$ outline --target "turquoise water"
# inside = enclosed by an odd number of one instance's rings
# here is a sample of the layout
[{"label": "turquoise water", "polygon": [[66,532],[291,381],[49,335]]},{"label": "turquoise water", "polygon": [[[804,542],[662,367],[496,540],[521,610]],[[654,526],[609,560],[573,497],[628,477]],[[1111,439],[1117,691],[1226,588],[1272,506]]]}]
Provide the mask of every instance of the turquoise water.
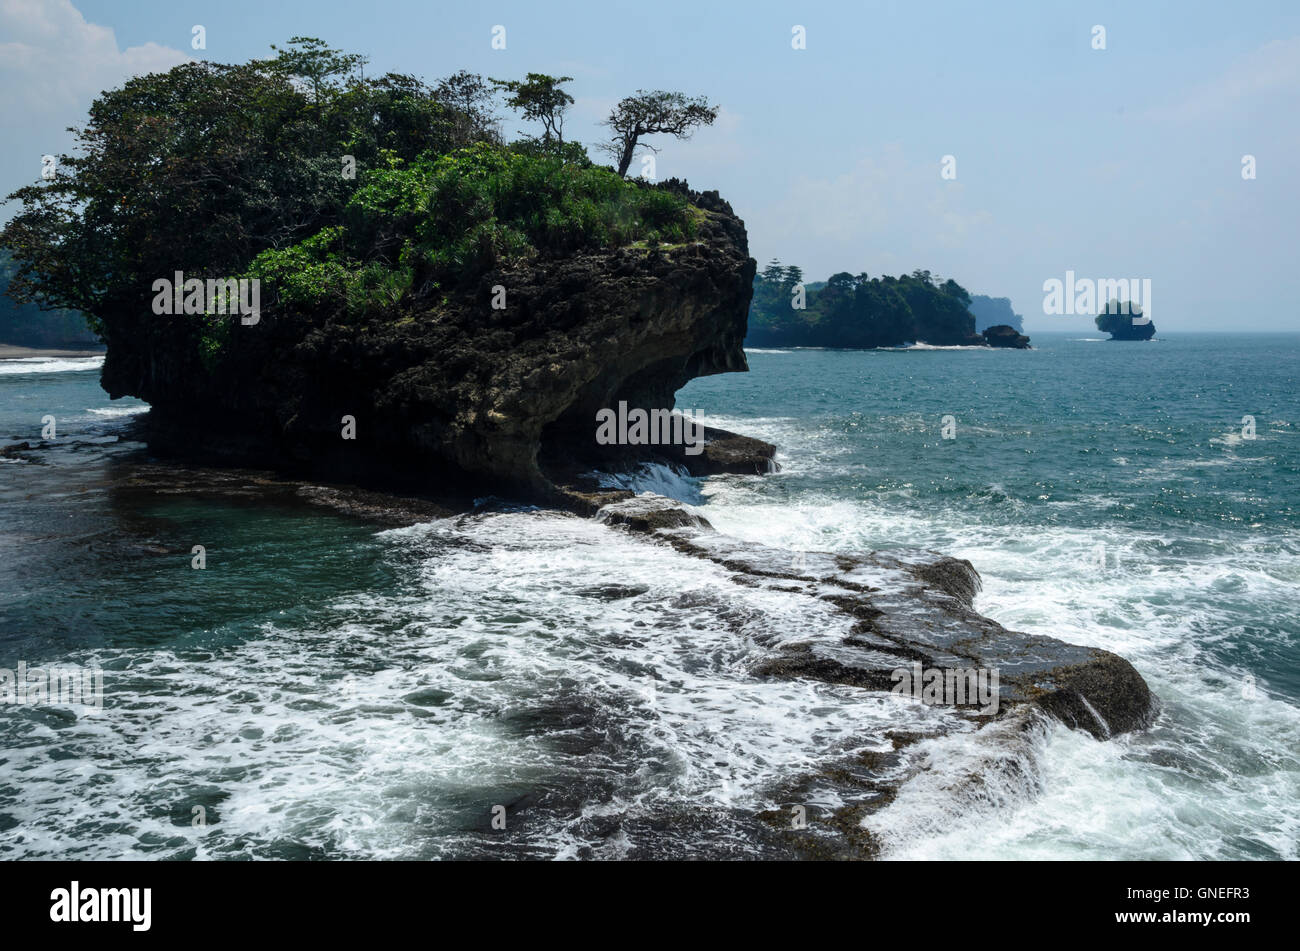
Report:
[{"label": "turquoise water", "polygon": [[[1114,650],[1132,661],[1162,699],[1165,713],[1148,735],[1097,745],[1059,728],[1040,752],[1037,789],[1007,788],[1001,801],[956,804],[945,818],[984,819],[958,836],[935,834],[924,792],[896,805],[887,821],[903,855],[942,856],[975,838],[994,855],[1118,857],[1298,857],[1300,805],[1300,336],[1187,335],[1143,343],[1119,343],[1079,334],[1037,334],[1033,351],[753,352],[750,376],[695,380],[678,396],[683,404],[717,412],[717,422],[780,444],[784,471],[774,478],[706,489],[710,519],[721,531],[794,547],[886,548],[914,543],[970,559],[985,579],[976,607],[1006,626]],[[943,416],[954,416],[954,439],[942,439]],[[1242,436],[1246,415],[1254,416],[1254,439]]]},{"label": "turquoise water", "polygon": [[[93,367],[0,363],[0,436],[37,439],[43,414],[56,416],[60,440],[36,461],[0,461],[0,667],[62,661],[105,668],[105,708],[0,707],[0,855],[54,857],[592,857],[774,854],[748,816],[771,805],[781,782],[900,717],[839,685],[762,682],[748,675],[764,636],[841,622],[734,584],[723,570],[574,517],[499,507],[395,530],[312,504],[291,484],[149,462],[128,436],[133,401],[108,402]],[[1036,735],[1022,765],[972,791],[950,777],[979,751],[967,735],[934,741],[936,764],[870,821],[892,857],[1296,858],[1300,829],[1300,439],[1300,336],[1176,336],[1142,344],[1114,344],[1080,334],[1034,334],[1035,350],[751,351],[751,372],[694,380],[678,397],[711,423],[776,442],[781,473],[698,481],[649,470],[633,482],[689,500],[720,530],[769,544],[808,549],[926,547],[971,559],[985,581],[976,607],[1009,627],[1107,648],[1131,659],[1161,699],[1163,712],[1151,731],[1105,744],[1058,726]],[[510,814],[508,836],[490,828],[494,805]],[[192,545],[206,546],[207,568],[191,568]]]}]

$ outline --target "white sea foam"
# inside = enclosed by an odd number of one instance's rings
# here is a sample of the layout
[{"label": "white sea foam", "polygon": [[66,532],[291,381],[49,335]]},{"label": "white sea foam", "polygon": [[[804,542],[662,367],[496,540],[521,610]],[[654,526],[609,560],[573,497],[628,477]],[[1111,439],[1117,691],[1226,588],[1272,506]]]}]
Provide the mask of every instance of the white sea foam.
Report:
[{"label": "white sea foam", "polygon": [[147,404],[139,405],[97,408],[91,408],[87,410],[91,414],[102,417],[113,418],[125,417],[148,412],[151,407]]},{"label": "white sea foam", "polygon": [[[949,766],[965,758],[969,769],[926,771],[913,779],[894,803],[866,822],[895,857],[1106,858],[1300,858],[1300,709],[1270,697],[1261,684],[1250,701],[1243,698],[1250,671],[1220,660],[1217,650],[1245,642],[1285,649],[1300,623],[1297,607],[1280,605],[1267,626],[1251,623],[1259,604],[1278,603],[1278,592],[1300,587],[1298,548],[1266,535],[1227,542],[1214,535],[1171,538],[1120,526],[1040,526],[1029,534],[1016,524],[982,524],[968,511],[909,512],[868,502],[806,497],[794,504],[778,504],[743,484],[720,482],[708,485],[709,506],[701,510],[720,531],[788,547],[837,550],[924,547],[971,560],[984,578],[976,608],[1009,627],[1113,651],[1133,662],[1165,706],[1155,730],[1102,743],[1058,725],[1046,726],[1024,744],[970,743],[962,736],[930,741]],[[953,776],[983,776],[973,785]]]},{"label": "white sea foam", "polygon": [[0,360],[0,375],[48,374],[52,373],[77,372],[97,369],[103,366],[105,358],[101,356],[79,358],[55,358],[35,357],[6,359]]},{"label": "white sea foam", "polygon": [[937,345],[921,342],[918,342],[895,348],[884,348],[894,350],[925,351],[954,351],[971,350],[986,351],[998,348],[992,348],[982,345]]},{"label": "white sea foam", "polygon": [[[586,520],[533,512],[461,517],[380,534],[409,581],[400,593],[342,595],[314,624],[272,623],[261,636],[201,657],[148,649],[98,652],[105,670],[105,714],[62,724],[57,734],[44,725],[5,735],[8,772],[23,776],[17,801],[5,805],[25,830],[21,842],[0,840],[0,855],[118,857],[196,848],[203,857],[275,854],[276,843],[292,841],[313,854],[391,858],[504,853],[489,835],[476,836],[495,803],[510,803],[523,792],[552,790],[559,800],[533,810],[513,855],[618,857],[645,843],[635,817],[777,809],[776,789],[835,755],[888,746],[884,730],[932,728],[951,713],[840,685],[755,677],[752,670],[782,642],[848,629],[852,619],[806,598],[738,585],[725,569]],[[715,823],[673,832],[678,841],[703,849],[717,848]],[[207,828],[193,828],[187,818],[196,800],[212,807]],[[76,760],[48,758],[46,745],[54,740]],[[613,817],[616,831],[598,831]]]},{"label": "white sea foam", "polygon": [[651,493],[679,501],[691,506],[700,505],[705,501],[701,489],[701,480],[692,476],[684,469],[659,463],[646,463],[629,472],[609,473],[598,473],[598,483],[605,488],[624,489],[639,493]]}]

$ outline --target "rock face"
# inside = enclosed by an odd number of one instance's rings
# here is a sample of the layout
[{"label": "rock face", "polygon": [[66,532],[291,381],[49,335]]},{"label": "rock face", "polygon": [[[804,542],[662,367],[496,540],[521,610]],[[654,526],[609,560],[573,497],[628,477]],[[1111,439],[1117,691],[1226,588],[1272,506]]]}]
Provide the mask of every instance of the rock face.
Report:
[{"label": "rock face", "polygon": [[997,325],[985,329],[981,332],[985,342],[991,347],[1004,348],[1030,349],[1030,338],[1008,325]]},{"label": "rock face", "polygon": [[[1154,322],[1147,318],[1144,322],[1135,322],[1133,314],[1105,312],[1094,319],[1098,329],[1111,335],[1110,340],[1143,341],[1152,339],[1156,332]],[[1140,310],[1136,316],[1141,319]]]},{"label": "rock face", "polygon": [[[153,315],[143,300],[135,311],[107,322],[108,353],[101,381],[112,397],[133,395],[151,403],[150,438],[154,449],[305,470],[349,482],[375,479],[420,488],[452,483],[546,497],[556,492],[548,470],[617,454],[625,448],[596,445],[596,411],[623,402],[646,410],[672,408],[676,391],[695,376],[748,370],[742,347],[755,268],[743,224],[716,192],[688,195],[699,216],[696,239],[683,245],[590,251],[487,273],[475,287],[414,304],[391,321],[354,324],[342,319],[296,318],[268,311],[253,327],[233,321],[219,366],[200,365],[187,319]],[[740,448],[723,433],[699,463],[721,471],[750,471],[773,448],[762,443]],[[494,286],[505,288],[505,309],[493,309]],[[355,419],[355,439],[343,439],[343,417]]]}]

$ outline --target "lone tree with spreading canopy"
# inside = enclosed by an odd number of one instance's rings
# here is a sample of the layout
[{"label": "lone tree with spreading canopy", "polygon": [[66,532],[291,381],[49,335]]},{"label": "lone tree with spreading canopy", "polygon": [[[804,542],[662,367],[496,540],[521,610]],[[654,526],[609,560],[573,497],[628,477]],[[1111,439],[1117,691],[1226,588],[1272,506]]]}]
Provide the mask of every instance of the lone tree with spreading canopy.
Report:
[{"label": "lone tree with spreading canopy", "polygon": [[655,147],[640,141],[644,136],[655,134],[670,134],[681,139],[688,139],[696,127],[712,125],[719,113],[719,107],[709,104],[705,97],[690,98],[678,92],[638,90],[636,94],[625,98],[618,103],[604,122],[613,132],[609,143],[601,147],[618,160],[618,175],[625,177],[639,143],[654,152],[659,151]]},{"label": "lone tree with spreading canopy", "polygon": [[545,74],[530,72],[523,81],[491,79],[493,86],[504,93],[507,105],[519,111],[525,119],[539,121],[544,129],[539,141],[544,148],[563,147],[563,126],[565,113],[574,100],[562,87],[563,83],[572,81],[572,77],[566,76],[555,77]]},{"label": "lone tree with spreading canopy", "polygon": [[277,57],[263,62],[272,70],[298,79],[312,90],[312,102],[320,104],[323,93],[329,90],[336,77],[348,77],[363,69],[368,60],[364,55],[346,53],[329,47],[322,39],[312,37],[296,36],[288,40],[284,49],[271,43],[271,49],[277,52]]}]

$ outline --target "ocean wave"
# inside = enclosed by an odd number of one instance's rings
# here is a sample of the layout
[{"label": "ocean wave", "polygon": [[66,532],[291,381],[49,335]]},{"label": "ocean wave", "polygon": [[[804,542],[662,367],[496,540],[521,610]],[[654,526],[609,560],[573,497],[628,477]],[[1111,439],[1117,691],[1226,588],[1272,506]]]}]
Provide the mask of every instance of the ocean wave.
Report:
[{"label": "ocean wave", "polygon": [[922,342],[918,342],[897,347],[879,348],[884,350],[905,351],[961,351],[965,350],[982,351],[1001,348],[992,348],[982,345],[934,345]]},{"label": "ocean wave", "polygon": [[86,411],[97,416],[112,418],[125,417],[144,413],[149,411],[151,407],[147,404],[133,406],[117,407],[91,408]]},{"label": "ocean wave", "polygon": [[78,372],[101,368],[105,360],[103,356],[80,358],[57,358],[31,357],[0,360],[0,375],[44,374],[70,372]]},{"label": "ocean wave", "polygon": [[595,473],[599,485],[604,488],[629,490],[639,494],[651,493],[694,506],[705,503],[700,479],[692,476],[685,468],[658,463],[646,463],[629,472],[606,473],[602,472]]},{"label": "ocean wave", "polygon": [[[0,710],[0,731],[14,783],[0,783],[8,813],[23,825],[24,837],[0,842],[0,856],[109,858],[190,855],[202,858],[672,857],[764,854],[751,824],[742,835],[719,834],[782,806],[780,784],[815,771],[829,758],[889,748],[889,730],[935,731],[952,719],[952,712],[821,681],[756,677],[751,671],[773,654],[770,644],[849,631],[853,618],[794,593],[743,586],[723,567],[579,518],[534,512],[459,516],[380,534],[395,561],[411,567],[399,592],[342,594],[310,621],[269,620],[257,635],[185,652],[144,648],[75,653],[66,660],[105,667],[105,713],[64,718],[59,736],[65,759],[49,760],[47,730]],[[510,808],[527,797],[527,819],[507,840],[486,830],[495,803]],[[66,756],[97,763],[93,786],[66,765]],[[189,820],[195,803],[207,808],[207,826],[195,829]]]}]

